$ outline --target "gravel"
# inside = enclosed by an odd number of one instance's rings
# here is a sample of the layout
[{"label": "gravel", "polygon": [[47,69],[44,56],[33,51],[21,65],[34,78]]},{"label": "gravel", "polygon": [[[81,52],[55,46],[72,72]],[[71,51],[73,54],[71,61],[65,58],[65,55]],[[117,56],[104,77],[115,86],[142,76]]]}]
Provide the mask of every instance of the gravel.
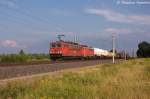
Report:
[{"label": "gravel", "polygon": [[0,66],[0,80],[11,78],[25,76],[36,74],[45,73],[57,71],[65,69],[74,68],[80,67],[93,66],[97,64],[104,63],[108,63],[112,61],[110,60],[92,60],[88,61],[81,61],[75,62],[63,63],[59,63],[45,64],[31,65],[25,66],[27,65],[17,66],[5,66],[7,67]]}]

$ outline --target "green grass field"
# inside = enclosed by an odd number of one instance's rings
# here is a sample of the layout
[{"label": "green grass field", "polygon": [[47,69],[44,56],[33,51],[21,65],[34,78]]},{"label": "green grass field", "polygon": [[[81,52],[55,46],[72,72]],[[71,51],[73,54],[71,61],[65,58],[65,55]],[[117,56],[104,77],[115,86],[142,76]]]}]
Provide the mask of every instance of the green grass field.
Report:
[{"label": "green grass field", "polygon": [[5,55],[0,55],[0,63],[19,63],[28,62],[32,62],[45,61],[46,60],[47,61],[51,60],[49,59],[49,55],[47,54],[7,54]]},{"label": "green grass field", "polygon": [[32,80],[26,79],[25,79],[21,81],[16,81],[10,82],[2,86],[1,84],[0,89],[0,99],[53,99],[150,99],[150,59],[138,59],[134,60],[129,60],[114,64],[103,64],[92,67],[64,71],[59,73],[59,72],[49,76],[37,77],[33,78]]}]

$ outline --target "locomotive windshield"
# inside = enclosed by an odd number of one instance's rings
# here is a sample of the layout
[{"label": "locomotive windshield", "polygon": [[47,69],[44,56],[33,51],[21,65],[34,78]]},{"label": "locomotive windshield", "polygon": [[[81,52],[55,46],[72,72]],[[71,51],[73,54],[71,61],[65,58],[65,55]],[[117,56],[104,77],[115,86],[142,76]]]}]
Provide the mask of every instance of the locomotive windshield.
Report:
[{"label": "locomotive windshield", "polygon": [[50,48],[51,47],[55,47],[55,44],[51,44]]},{"label": "locomotive windshield", "polygon": [[61,47],[61,44],[57,44],[57,47]]},{"label": "locomotive windshield", "polygon": [[50,47],[61,47],[61,44],[51,44]]}]

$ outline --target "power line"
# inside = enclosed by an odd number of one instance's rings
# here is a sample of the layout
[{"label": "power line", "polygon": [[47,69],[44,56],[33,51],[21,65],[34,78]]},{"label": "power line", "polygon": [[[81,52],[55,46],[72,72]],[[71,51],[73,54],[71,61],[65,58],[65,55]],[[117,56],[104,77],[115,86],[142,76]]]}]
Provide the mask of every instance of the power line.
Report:
[{"label": "power line", "polygon": [[2,7],[8,8],[9,9],[18,13],[24,14],[24,15],[29,17],[34,20],[37,20],[49,25],[50,24],[53,24],[57,27],[59,27],[59,29],[63,30],[63,27],[57,24],[50,22],[52,23],[48,22],[50,21],[39,16],[33,16],[30,11],[26,10],[22,11],[18,9],[12,8],[8,6],[2,5],[0,5]]},{"label": "power line", "polygon": [[[45,28],[45,26],[43,26],[43,27],[41,26],[41,27],[35,27],[35,25],[33,25],[31,23],[35,24],[35,23],[33,23],[33,21],[27,19],[27,20],[25,19],[24,18],[22,19],[21,17],[15,16],[14,15],[6,12],[1,12],[0,16],[4,16],[4,17],[0,17],[4,19],[6,19],[16,23],[19,23],[20,24],[23,25],[23,24],[35,30],[36,29],[37,30],[41,29],[41,30],[46,30],[47,32],[48,28]],[[30,23],[28,23],[29,21]],[[2,14],[3,13],[3,14]],[[5,15],[4,14],[5,14]],[[37,26],[37,25],[36,25]],[[42,28],[41,27],[42,27]],[[44,28],[43,27],[44,27]]]},{"label": "power line", "polygon": [[[25,23],[24,21],[21,20],[18,20],[17,18],[14,19],[14,18],[11,17],[8,17],[8,16],[2,17],[0,16],[1,19],[5,19],[20,25],[25,25],[31,29],[33,30],[42,30],[43,31],[43,30],[46,30],[47,31],[46,29],[40,27],[36,27],[28,23]],[[2,23],[1,23],[2,24]],[[3,25],[2,26],[3,26]]]}]

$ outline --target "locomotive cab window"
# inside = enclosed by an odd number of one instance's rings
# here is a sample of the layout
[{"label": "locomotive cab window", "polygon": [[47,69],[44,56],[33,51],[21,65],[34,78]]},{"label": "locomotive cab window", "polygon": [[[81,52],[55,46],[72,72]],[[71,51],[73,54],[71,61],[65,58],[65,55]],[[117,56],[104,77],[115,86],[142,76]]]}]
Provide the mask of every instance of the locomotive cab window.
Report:
[{"label": "locomotive cab window", "polygon": [[57,47],[61,47],[61,44],[57,44]]},{"label": "locomotive cab window", "polygon": [[51,44],[50,47],[56,47],[56,44]]},{"label": "locomotive cab window", "polygon": [[57,47],[62,47],[62,44],[50,44],[51,49],[52,48]]},{"label": "locomotive cab window", "polygon": [[54,47],[61,47],[63,45],[59,44],[52,44],[49,46],[53,48]]}]

